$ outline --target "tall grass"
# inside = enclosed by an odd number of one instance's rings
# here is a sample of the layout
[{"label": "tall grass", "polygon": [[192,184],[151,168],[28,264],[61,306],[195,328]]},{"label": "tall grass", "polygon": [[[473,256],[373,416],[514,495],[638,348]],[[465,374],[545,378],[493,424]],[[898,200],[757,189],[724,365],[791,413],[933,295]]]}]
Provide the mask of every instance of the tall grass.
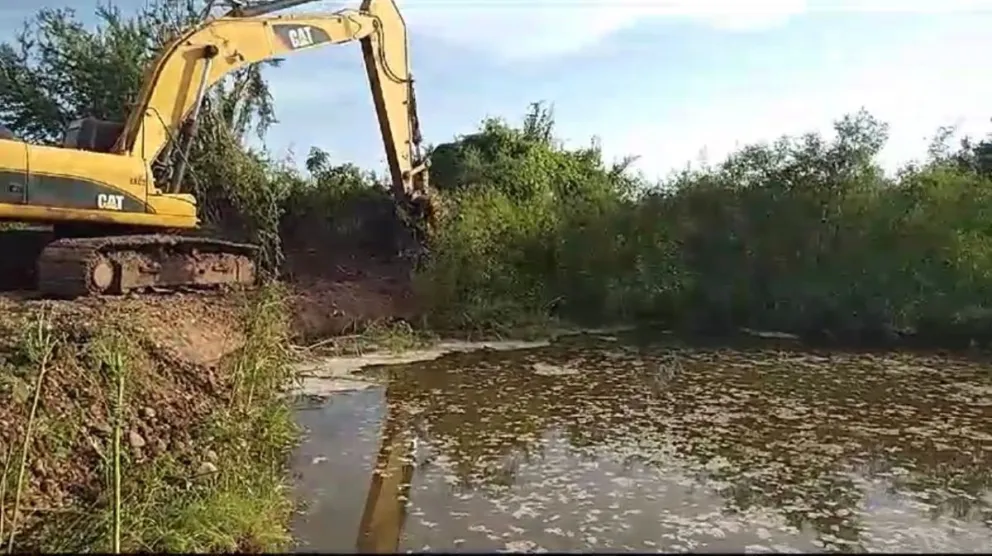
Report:
[{"label": "tall grass", "polygon": [[111,409],[114,417],[112,434],[111,479],[108,483],[112,492],[110,507],[112,517],[111,540],[112,551],[116,554],[121,552],[123,513],[122,491],[123,471],[122,431],[125,425],[125,389],[127,366],[127,357],[132,349],[118,331],[112,329],[98,342],[97,350],[102,369],[107,373],[110,384],[114,385],[116,390]]},{"label": "tall grass", "polygon": [[[15,546],[21,509],[22,496],[25,486],[27,463],[33,440],[34,427],[45,378],[56,344],[52,331],[50,316],[46,311],[42,310],[38,317],[23,334],[22,343],[24,354],[37,371],[37,375],[20,453],[11,520],[7,549],[8,554],[13,553]],[[0,498],[0,508],[6,499]],[[6,482],[6,472],[3,480]]]},{"label": "tall grass", "polygon": [[[131,552],[218,552],[280,550],[289,545],[288,525],[292,510],[286,481],[289,452],[298,436],[284,392],[292,376],[287,361],[287,318],[279,287],[267,286],[246,296],[244,311],[245,343],[218,374],[231,382],[213,384],[208,391],[192,392],[183,389],[200,385],[182,382],[185,370],[161,367],[177,364],[138,337],[125,336],[119,329],[127,316],[108,314],[84,335],[74,328],[63,330],[60,319],[53,328],[47,313],[31,326],[20,343],[24,364],[34,368],[33,397],[25,400],[23,418],[25,433],[17,449],[8,449],[0,495],[4,518],[0,547],[9,552]],[[183,396],[192,393],[199,402],[209,404],[215,411],[187,420],[180,436],[168,436],[168,429],[155,429],[169,449],[143,451],[123,434],[142,425],[157,426],[145,414],[146,410],[162,411],[156,403],[160,395]],[[69,506],[38,509],[28,458],[43,463],[45,469],[73,469],[95,452],[98,458],[94,481],[81,481],[79,498],[71,497]],[[76,389],[76,381],[91,382],[73,391],[75,410],[63,405],[57,417],[60,430],[87,431],[99,428],[103,403],[111,425],[106,446],[97,435],[80,435],[62,444],[68,452],[52,451],[60,441],[47,401],[61,399],[62,392],[47,394],[44,388],[51,376],[60,387]],[[180,382],[134,408],[130,400],[162,386],[162,378],[180,378]],[[18,372],[28,376],[26,366]]]}]

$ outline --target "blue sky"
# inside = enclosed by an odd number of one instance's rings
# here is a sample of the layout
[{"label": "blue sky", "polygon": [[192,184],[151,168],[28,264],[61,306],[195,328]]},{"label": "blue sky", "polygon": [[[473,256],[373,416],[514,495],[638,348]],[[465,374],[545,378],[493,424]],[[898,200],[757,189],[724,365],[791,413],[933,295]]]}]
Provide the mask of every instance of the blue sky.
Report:
[{"label": "blue sky", "polygon": [[[572,144],[583,144],[598,135],[608,156],[638,155],[637,168],[655,178],[701,157],[716,161],[739,145],[812,130],[829,131],[832,120],[862,106],[891,125],[892,138],[882,158],[888,169],[922,154],[938,125],[958,124],[963,132],[981,136],[992,129],[992,71],[984,61],[992,48],[992,1],[874,0],[849,1],[755,0],[400,0],[411,31],[412,60],[425,139],[436,144],[471,131],[488,115],[519,121],[529,102],[543,100],[554,104],[560,135]],[[302,158],[312,144],[330,152],[335,160],[380,169],[385,163],[357,44],[299,53],[269,73],[280,119],[267,138],[269,149]],[[20,21],[40,7],[68,5],[65,1],[41,0],[25,3],[0,0],[0,36],[8,36]],[[303,11],[358,7],[355,2],[316,2]],[[96,0],[75,0],[71,3],[83,16],[91,13]]]}]

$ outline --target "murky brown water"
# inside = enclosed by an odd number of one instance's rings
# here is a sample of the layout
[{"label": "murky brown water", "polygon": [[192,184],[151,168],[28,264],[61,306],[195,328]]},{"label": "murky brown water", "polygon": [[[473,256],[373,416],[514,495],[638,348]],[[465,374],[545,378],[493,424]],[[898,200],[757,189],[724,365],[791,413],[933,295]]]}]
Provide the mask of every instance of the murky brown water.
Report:
[{"label": "murky brown water", "polygon": [[812,353],[772,349],[634,348],[613,341],[594,345],[556,346],[519,352],[459,354],[431,362],[369,371],[381,386],[342,394],[300,412],[300,421],[310,432],[296,457],[300,496],[308,506],[294,529],[303,550],[354,551],[361,536],[363,550],[465,550],[811,551],[830,550],[981,552],[992,546],[992,368],[961,360],[905,354]]}]

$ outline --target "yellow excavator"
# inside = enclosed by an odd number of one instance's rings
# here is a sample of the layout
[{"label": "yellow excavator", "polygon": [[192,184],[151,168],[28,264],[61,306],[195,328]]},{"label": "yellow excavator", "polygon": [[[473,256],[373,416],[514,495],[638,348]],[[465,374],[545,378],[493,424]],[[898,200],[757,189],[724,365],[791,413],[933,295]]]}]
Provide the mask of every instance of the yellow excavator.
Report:
[{"label": "yellow excavator", "polygon": [[[68,124],[61,146],[43,146],[20,141],[9,133],[0,134],[0,220],[51,225],[56,235],[36,257],[37,287],[44,295],[69,298],[93,294],[116,294],[148,288],[171,289],[179,287],[254,283],[256,246],[186,233],[199,227],[196,198],[180,191],[199,115],[208,88],[233,71],[250,64],[317,47],[356,41],[360,43],[387,158],[393,192],[398,202],[421,208],[427,204],[427,161],[422,152],[405,22],[394,0],[363,0],[360,8],[313,15],[270,15],[314,0],[277,0],[255,5],[235,5],[227,14],[206,19],[168,43],[147,71],[134,108],[123,124],[84,118]],[[170,173],[163,178],[154,168],[166,148],[176,155]]]}]

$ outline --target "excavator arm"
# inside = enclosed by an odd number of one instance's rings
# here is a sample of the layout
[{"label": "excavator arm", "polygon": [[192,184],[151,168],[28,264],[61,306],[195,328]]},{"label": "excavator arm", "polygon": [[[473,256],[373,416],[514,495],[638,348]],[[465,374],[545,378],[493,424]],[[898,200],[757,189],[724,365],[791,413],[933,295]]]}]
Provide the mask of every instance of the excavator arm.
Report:
[{"label": "excavator arm", "polygon": [[[112,152],[154,161],[169,143],[177,144],[180,129],[188,119],[195,123],[206,89],[233,71],[254,63],[317,47],[354,41],[360,42],[387,158],[394,195],[405,200],[416,200],[426,196],[427,180],[426,163],[421,154],[421,141],[409,58],[406,25],[394,0],[363,0],[359,10],[348,9],[328,14],[268,16],[256,15],[259,11],[235,10],[224,16],[208,20],[181,35],[166,46],[147,74],[135,108],[130,115]],[[314,86],[321,86],[318,76]]]}]

